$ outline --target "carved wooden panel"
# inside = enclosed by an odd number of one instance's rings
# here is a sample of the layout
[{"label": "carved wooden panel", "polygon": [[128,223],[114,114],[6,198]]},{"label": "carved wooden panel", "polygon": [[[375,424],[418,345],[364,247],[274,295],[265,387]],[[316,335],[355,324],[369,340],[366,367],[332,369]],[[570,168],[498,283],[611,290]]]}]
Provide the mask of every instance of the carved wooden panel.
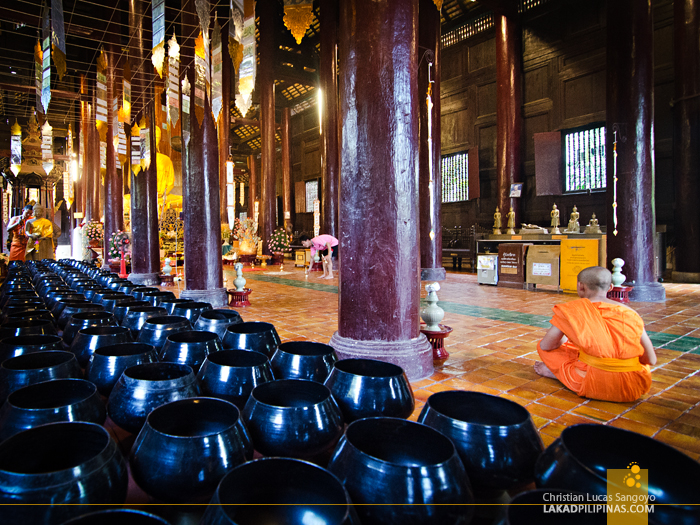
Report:
[{"label": "carved wooden panel", "polygon": [[479,139],[479,163],[480,169],[484,170],[485,169],[496,168],[496,148],[497,140],[496,125],[491,125],[480,128],[478,133]]},{"label": "carved wooden panel", "polygon": [[525,71],[523,75],[523,101],[525,104],[551,97],[549,90],[549,65],[547,64],[530,71]]},{"label": "carved wooden panel", "polygon": [[294,183],[294,189],[295,211],[297,213],[306,213],[306,203],[305,198],[306,194],[304,181],[299,181]]},{"label": "carved wooden panel", "polygon": [[606,99],[606,76],[604,70],[599,70],[582,76],[569,79],[564,81],[562,89],[563,97],[564,120],[572,119],[605,111]]},{"label": "carved wooden panel", "polygon": [[471,147],[468,152],[468,199],[471,200],[478,199],[480,195],[479,159],[478,147]]},{"label": "carved wooden panel", "polygon": [[561,133],[557,131],[534,134],[535,166],[536,190],[536,195],[560,195],[562,192],[562,158]]},{"label": "carved wooden panel", "polygon": [[482,116],[496,113],[496,83],[492,82],[484,85],[477,86],[477,116]]},{"label": "carved wooden panel", "polygon": [[440,65],[441,82],[444,82],[462,75],[463,69],[464,57],[467,53],[467,48],[462,46],[453,46],[442,51]]},{"label": "carved wooden panel", "polygon": [[469,116],[467,108],[448,114],[443,114],[441,121],[441,147],[444,152],[455,148],[468,142]]},{"label": "carved wooden panel", "polygon": [[480,69],[491,66],[495,66],[496,59],[495,40],[496,39],[490,38],[489,39],[474,45],[469,48],[469,73],[472,73]]}]

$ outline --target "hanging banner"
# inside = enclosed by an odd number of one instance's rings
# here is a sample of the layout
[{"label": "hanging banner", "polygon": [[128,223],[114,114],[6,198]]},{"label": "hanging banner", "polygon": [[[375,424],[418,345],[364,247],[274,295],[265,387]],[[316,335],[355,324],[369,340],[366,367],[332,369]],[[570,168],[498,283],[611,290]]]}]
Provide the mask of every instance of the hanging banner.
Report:
[{"label": "hanging banner", "polygon": [[106,140],[106,128],[108,116],[107,96],[106,77],[106,70],[107,64],[103,47],[97,61],[96,84],[96,105],[95,110],[96,126],[99,133],[101,142]]},{"label": "hanging banner", "polygon": [[186,72],[181,84],[182,86],[182,117],[181,130],[185,148],[187,148],[189,143],[190,137],[190,100],[191,86],[187,77],[187,72]]},{"label": "hanging banner", "polygon": [[285,25],[290,31],[298,44],[300,44],[312,22],[314,17],[313,10],[313,2],[309,0],[284,0],[284,21]]},{"label": "hanging banner", "polygon": [[244,182],[241,182],[240,185],[240,205],[243,206],[244,204],[244,186],[245,188]]},{"label": "hanging banner", "polygon": [[67,209],[70,209],[73,202],[73,182],[70,170],[78,164],[73,157],[73,136],[72,123],[69,123],[68,131],[66,139],[66,152],[68,160],[66,163],[66,167],[70,169],[66,169],[63,173],[63,198],[66,203]]},{"label": "hanging banner", "polygon": [[179,46],[177,42],[176,36],[174,32],[172,37],[168,42],[168,53],[169,59],[168,76],[167,102],[168,106],[167,119],[170,126],[171,134],[174,130],[175,126],[179,119],[179,69],[180,59]]},{"label": "hanging banner", "polygon": [[209,31],[211,11],[210,0],[195,0],[195,5],[199,20],[201,32],[208,37]]},{"label": "hanging banner", "polygon": [[43,114],[43,109],[41,100],[43,77],[43,56],[40,38],[39,40],[38,38],[34,49],[35,65],[35,79],[36,97],[35,106],[37,111]]},{"label": "hanging banner", "polygon": [[79,137],[79,142],[78,165],[79,169],[78,171],[78,175],[82,174],[83,169],[84,149],[84,132],[81,126]]},{"label": "hanging banner", "polygon": [[222,85],[222,75],[223,61],[222,46],[221,29],[216,18],[212,35],[211,66],[211,108],[214,121],[217,122],[221,112],[223,100]]},{"label": "hanging banner", "polygon": [[50,83],[51,69],[50,67],[51,63],[51,45],[51,24],[49,14],[49,8],[47,4],[44,9],[43,20],[42,49],[42,91],[41,100],[44,113],[48,112],[48,108],[51,98],[51,87]]},{"label": "hanging banner", "polygon": [[195,115],[201,128],[204,111],[206,92],[206,83],[207,73],[209,69],[206,59],[206,55],[204,39],[201,32],[195,43],[195,80],[194,93]]},{"label": "hanging banner", "polygon": [[62,0],[51,0],[51,23],[52,33],[51,38],[53,59],[58,73],[59,80],[62,80],[66,71],[66,52],[65,43],[64,16],[62,4]]},{"label": "hanging banner", "polygon": [[107,164],[106,165],[107,153],[107,145],[106,141],[100,141],[99,145],[100,147],[100,169],[102,170],[106,170]]},{"label": "hanging banner", "polygon": [[162,72],[165,54],[164,42],[165,40],[165,0],[153,0],[152,5],[153,37],[152,62],[158,73],[161,79],[163,77]]},{"label": "hanging banner", "polygon": [[236,105],[244,118],[252,103],[252,92],[255,85],[256,63],[255,24],[255,17],[253,16],[246,19],[244,24],[243,41],[243,57],[239,71],[239,76],[238,93],[236,96]]},{"label": "hanging banner", "polygon": [[47,119],[41,129],[42,135],[42,166],[46,174],[48,176],[53,168],[53,133],[52,128]]},{"label": "hanging banner", "polygon": [[229,34],[228,39],[229,52],[232,62],[234,70],[234,74],[237,74],[243,55],[243,48],[242,43],[244,23],[244,11],[243,0],[230,0]]},{"label": "hanging banner", "polygon": [[139,125],[135,124],[131,126],[131,169],[136,177],[141,170],[141,151],[140,134],[140,130]]},{"label": "hanging banner", "polygon": [[113,119],[112,126],[112,140],[114,149],[116,154],[118,147],[118,139],[119,117],[119,97],[115,97],[113,100],[113,110],[112,115]]},{"label": "hanging banner", "polygon": [[22,131],[16,119],[14,124],[11,128],[11,154],[10,163],[12,172],[15,176],[19,173],[22,162]]},{"label": "hanging banner", "polygon": [[123,77],[122,108],[120,112],[120,121],[127,124],[131,124],[131,74],[128,56],[124,63],[123,72]]},{"label": "hanging banner", "polygon": [[118,123],[117,142],[117,154],[121,168],[124,169],[127,167],[127,143],[125,129],[123,121]]},{"label": "hanging banner", "polygon": [[141,148],[140,149],[140,162],[141,166],[144,170],[148,170],[150,166],[151,161],[150,138],[150,129],[144,119],[142,119],[140,129]]}]

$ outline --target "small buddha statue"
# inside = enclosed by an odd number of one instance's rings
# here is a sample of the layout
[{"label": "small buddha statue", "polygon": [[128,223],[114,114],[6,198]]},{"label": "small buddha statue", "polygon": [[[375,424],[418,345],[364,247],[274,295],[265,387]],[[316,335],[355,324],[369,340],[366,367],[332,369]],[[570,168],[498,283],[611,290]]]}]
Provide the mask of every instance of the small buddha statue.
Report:
[{"label": "small buddha statue", "polygon": [[585,229],[585,233],[588,234],[602,234],[602,232],[599,226],[598,220],[594,212],[591,219]]},{"label": "small buddha statue", "polygon": [[496,211],[494,217],[493,234],[499,235],[501,232],[500,227],[501,229],[501,215],[500,210],[498,205],[496,208]]},{"label": "small buddha statue", "polygon": [[555,203],[550,214],[551,218],[551,232],[549,233],[556,234],[560,234],[559,225],[560,213]]},{"label": "small buddha statue", "polygon": [[580,215],[578,211],[576,206],[574,205],[572,213],[571,212],[569,223],[566,230],[567,233],[580,233],[580,229],[579,220]]},{"label": "small buddha statue", "polygon": [[515,233],[514,229],[515,223],[515,214],[513,208],[514,207],[510,207],[510,210],[507,215],[508,220],[507,224],[508,230],[507,229],[507,234],[514,235]]}]

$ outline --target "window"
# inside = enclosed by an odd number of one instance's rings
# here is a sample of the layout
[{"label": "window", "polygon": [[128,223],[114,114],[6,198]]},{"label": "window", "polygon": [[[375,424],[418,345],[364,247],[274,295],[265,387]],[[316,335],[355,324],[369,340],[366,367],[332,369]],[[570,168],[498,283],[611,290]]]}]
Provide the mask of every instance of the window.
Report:
[{"label": "window", "polygon": [[564,193],[583,192],[587,191],[604,190],[606,186],[605,132],[605,126],[596,126],[564,132]]},{"label": "window", "polygon": [[442,203],[463,201],[468,200],[468,152],[462,152],[453,155],[443,156],[441,162],[442,184]]},{"label": "window", "polygon": [[318,180],[316,179],[314,180],[306,181],[305,190],[306,188],[306,213],[313,213],[314,209],[314,201],[318,199]]}]

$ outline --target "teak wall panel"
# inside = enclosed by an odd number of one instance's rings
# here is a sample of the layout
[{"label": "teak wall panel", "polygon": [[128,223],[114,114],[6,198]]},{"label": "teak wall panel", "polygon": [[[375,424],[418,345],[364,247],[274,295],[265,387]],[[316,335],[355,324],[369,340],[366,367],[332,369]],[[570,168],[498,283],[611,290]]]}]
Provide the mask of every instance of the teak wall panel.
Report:
[{"label": "teak wall panel", "polygon": [[562,127],[573,127],[586,124],[597,118],[605,119],[605,70],[599,70],[562,81],[563,116]]}]

